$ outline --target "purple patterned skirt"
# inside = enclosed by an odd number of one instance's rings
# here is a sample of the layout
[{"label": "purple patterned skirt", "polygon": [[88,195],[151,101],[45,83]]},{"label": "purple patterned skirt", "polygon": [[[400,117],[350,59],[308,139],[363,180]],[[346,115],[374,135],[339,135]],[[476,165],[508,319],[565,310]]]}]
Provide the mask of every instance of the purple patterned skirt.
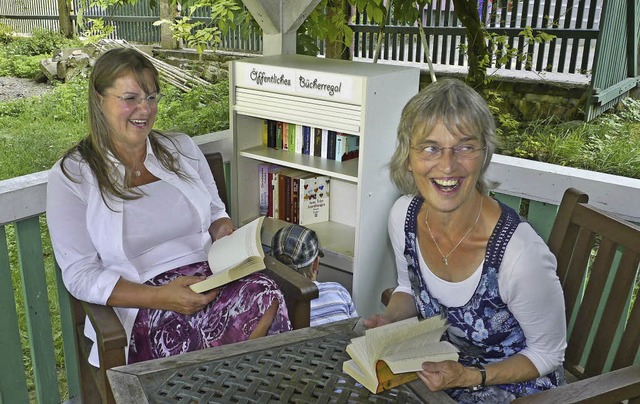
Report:
[{"label": "purple patterned skirt", "polygon": [[[278,301],[278,310],[269,330],[268,335],[289,331],[291,327],[283,295],[273,280],[259,272],[223,286],[217,298],[199,312],[190,316],[171,311],[152,309],[140,309],[135,320],[129,345],[128,363],[132,363],[179,354],[246,340],[252,332],[260,319],[273,302]],[[164,285],[179,276],[195,276],[212,274],[207,263],[202,262],[184,266],[165,272],[144,283],[155,286]]]}]

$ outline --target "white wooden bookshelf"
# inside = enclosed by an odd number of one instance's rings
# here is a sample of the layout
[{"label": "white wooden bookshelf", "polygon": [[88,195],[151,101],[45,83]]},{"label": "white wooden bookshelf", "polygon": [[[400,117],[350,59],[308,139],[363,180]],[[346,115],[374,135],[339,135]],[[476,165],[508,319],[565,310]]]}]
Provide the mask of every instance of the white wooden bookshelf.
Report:
[{"label": "white wooden bookshelf", "polygon": [[[330,221],[307,226],[317,231],[325,256],[321,261],[321,279],[330,279],[329,270],[340,274],[339,281],[351,290],[359,315],[365,316],[380,310],[379,296],[383,289],[395,284],[396,274],[392,251],[387,233],[387,220],[390,207],[399,195],[390,181],[387,165],[395,147],[397,127],[402,108],[418,90],[419,70],[414,68],[353,62],[296,55],[278,55],[232,61],[230,67],[230,125],[233,141],[231,195],[233,220],[237,226],[250,221],[259,215],[259,190],[258,167],[259,163],[271,163],[331,177],[330,202]],[[262,123],[264,119],[322,128],[360,137],[359,158],[342,162],[270,148],[262,143]],[[275,231],[287,223],[272,219],[264,222],[263,241],[268,245]],[[303,86],[304,80],[326,85],[313,88]],[[328,86],[334,86],[333,94],[328,93]]]}]

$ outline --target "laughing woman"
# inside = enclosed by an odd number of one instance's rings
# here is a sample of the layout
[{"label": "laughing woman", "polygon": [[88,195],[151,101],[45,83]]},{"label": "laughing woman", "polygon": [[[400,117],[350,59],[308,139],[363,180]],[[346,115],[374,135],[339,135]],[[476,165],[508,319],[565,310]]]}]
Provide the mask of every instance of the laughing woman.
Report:
[{"label": "laughing woman", "polygon": [[[134,49],[109,50],[97,59],[91,75],[89,86],[90,133],[52,167],[48,182],[47,219],[56,259],[61,268],[64,284],[71,294],[81,300],[114,307],[127,333],[129,343],[125,357],[131,363],[244,340],[291,329],[283,297],[273,281],[262,274],[252,275],[206,294],[194,293],[188,286],[211,274],[206,253],[212,241],[230,234],[234,230],[219,195],[205,157],[192,139],[185,135],[168,135],[153,130],[161,97],[158,72],[147,58]],[[95,343],[89,360],[92,365],[99,366]],[[89,327],[84,333],[94,341],[96,333]]]},{"label": "laughing woman", "polygon": [[374,327],[414,316],[424,318],[436,315],[445,315],[450,325],[444,336],[460,349],[460,361],[425,362],[419,377],[432,391],[443,390],[459,402],[502,403],[564,383],[562,364],[566,342],[564,307],[561,286],[555,272],[556,260],[543,241],[515,211],[488,196],[488,186],[485,175],[495,148],[495,124],[486,103],[478,93],[459,80],[438,80],[412,98],[404,108],[398,130],[398,145],[390,165],[392,180],[404,196],[398,199],[391,211],[388,224],[390,238],[394,249],[399,282],[385,311],[366,320],[365,326]]}]

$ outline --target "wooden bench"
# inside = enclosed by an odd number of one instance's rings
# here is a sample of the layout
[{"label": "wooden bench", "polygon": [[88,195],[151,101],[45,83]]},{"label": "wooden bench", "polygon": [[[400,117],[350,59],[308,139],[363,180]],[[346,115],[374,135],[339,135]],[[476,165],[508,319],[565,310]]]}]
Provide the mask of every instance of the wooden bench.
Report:
[{"label": "wooden bench", "polygon": [[[640,304],[632,305],[634,290],[640,283],[639,269],[640,261],[640,227],[599,210],[589,204],[587,195],[571,187],[564,194],[548,240],[548,245],[558,262],[558,273],[564,293],[568,326],[568,346],[565,354],[564,369],[570,383],[555,389],[514,400],[518,403],[572,403],[583,402],[608,403],[626,400],[630,403],[640,403],[640,365],[638,361],[640,341]],[[382,292],[382,301],[386,306],[394,290],[388,289]]]},{"label": "wooden bench", "polygon": [[[118,366],[125,364],[124,349],[128,344],[125,331],[112,308],[80,301],[70,296],[76,343],[78,350],[78,364],[81,381],[80,386],[82,402],[87,403],[116,403],[106,375],[106,370]],[[308,327],[310,322],[310,301],[318,296],[318,291],[316,286],[312,281],[271,257],[267,256],[264,262],[267,267],[264,272],[275,280],[284,295],[293,329]],[[222,200],[227,206],[227,194],[222,155],[218,152],[205,155],[212,171]],[[95,368],[88,363],[88,356],[91,345],[91,341],[84,336],[85,318],[88,318],[96,332],[99,357],[101,368]]]}]

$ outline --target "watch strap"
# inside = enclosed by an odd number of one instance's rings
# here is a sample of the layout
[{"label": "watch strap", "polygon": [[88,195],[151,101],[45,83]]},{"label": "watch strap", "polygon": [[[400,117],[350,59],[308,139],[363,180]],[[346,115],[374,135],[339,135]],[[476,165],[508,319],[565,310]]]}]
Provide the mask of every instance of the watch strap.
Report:
[{"label": "watch strap", "polygon": [[478,385],[470,387],[471,392],[472,391],[478,391],[483,390],[486,384],[486,371],[485,366],[479,363],[474,363],[476,364],[471,365],[476,368],[480,371],[481,377],[481,383]]}]

